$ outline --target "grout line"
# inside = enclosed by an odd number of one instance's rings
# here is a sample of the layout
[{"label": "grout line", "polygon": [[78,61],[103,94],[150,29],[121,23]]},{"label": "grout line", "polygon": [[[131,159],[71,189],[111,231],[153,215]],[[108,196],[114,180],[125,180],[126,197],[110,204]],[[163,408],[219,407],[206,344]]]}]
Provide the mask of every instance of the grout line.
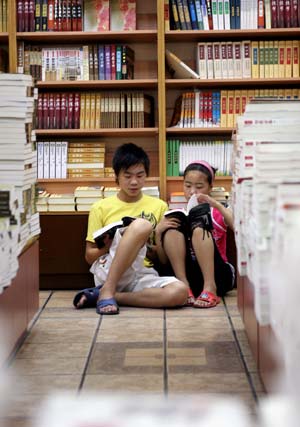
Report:
[{"label": "grout line", "polygon": [[18,352],[24,343],[27,338],[30,334],[32,330],[32,329],[40,317],[42,313],[53,294],[53,291],[50,291],[50,293],[48,297],[45,301],[41,308],[40,308],[29,323],[26,329],[21,337],[17,343],[17,345],[4,364],[4,367],[8,368],[14,360]]},{"label": "grout line", "polygon": [[101,325],[102,320],[102,316],[100,316],[98,323],[96,327],[95,331],[91,344],[87,358],[85,364],[82,374],[79,386],[77,392],[77,394],[80,394],[81,390],[82,390],[86,375],[87,371],[95,345],[97,336]]},{"label": "grout line", "polygon": [[231,327],[232,331],[238,350],[240,356],[243,364],[248,381],[250,387],[253,395],[253,397],[256,403],[258,402],[258,398],[257,393],[255,387],[253,383],[252,377],[250,373],[246,362],[239,342],[230,314],[227,306],[225,298],[223,296],[223,301],[224,305]]},{"label": "grout line", "polygon": [[163,322],[163,380],[164,384],[163,385],[164,391],[164,395],[168,397],[168,372],[167,353],[167,313],[166,309],[164,309]]}]

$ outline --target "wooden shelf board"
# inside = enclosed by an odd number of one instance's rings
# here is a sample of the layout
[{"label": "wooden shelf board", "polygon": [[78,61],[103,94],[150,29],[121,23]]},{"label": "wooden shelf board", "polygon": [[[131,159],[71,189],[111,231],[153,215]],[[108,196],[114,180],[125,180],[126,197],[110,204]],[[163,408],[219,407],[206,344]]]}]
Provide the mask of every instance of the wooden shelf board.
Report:
[{"label": "wooden shelf board", "polygon": [[[232,176],[223,176],[217,175],[215,178],[215,180],[230,181],[232,181]],[[168,176],[166,179],[171,182],[172,181],[181,181],[183,180],[183,176],[171,176],[173,177]]]},{"label": "wooden shelf board", "polygon": [[56,88],[61,89],[74,88],[78,89],[111,88],[156,88],[158,84],[158,79],[135,79],[133,80],[95,80],[83,81],[79,80],[73,81],[65,81],[67,80],[59,81],[38,81],[36,86],[41,89],[45,88],[48,89]]},{"label": "wooden shelf board", "polygon": [[165,83],[168,89],[173,88],[178,88],[207,87],[234,87],[238,86],[249,87],[254,87],[261,86],[265,87],[271,85],[272,87],[282,85],[286,86],[299,85],[300,83],[300,77],[291,77],[289,78],[280,78],[248,79],[245,78],[241,79],[166,79]]},{"label": "wooden shelf board", "polygon": [[5,43],[8,42],[8,37],[9,37],[7,32],[1,32],[0,35],[0,41],[1,43]]},{"label": "wooden shelf board", "polygon": [[136,128],[132,129],[128,128],[116,129],[112,128],[98,129],[44,129],[35,130],[36,136],[43,137],[43,136],[52,137],[60,136],[71,137],[91,137],[95,136],[128,137],[151,136],[157,136],[158,132],[158,128],[157,127],[153,128]]},{"label": "wooden shelf board", "polygon": [[[50,183],[61,184],[72,183],[93,182],[98,182],[96,183],[103,182],[113,182],[115,187],[115,181],[114,177],[102,177],[97,178],[89,177],[84,177],[82,178],[77,178],[57,179],[38,179],[37,183]],[[146,182],[159,182],[159,177],[148,177],[147,179],[146,177]]]},{"label": "wooden shelf board", "polygon": [[257,39],[262,38],[291,37],[296,37],[296,38],[300,36],[300,28],[277,28],[275,29],[262,29],[252,30],[248,29],[242,30],[178,30],[167,31],[165,34],[165,38],[166,42],[177,42],[200,41],[212,39],[218,39],[222,40],[227,39]]},{"label": "wooden shelf board", "polygon": [[218,135],[223,134],[227,135],[229,134],[231,135],[233,131],[233,128],[209,127],[211,128],[184,128],[170,127],[166,129],[166,133],[175,135],[178,134],[178,135],[185,134],[183,135],[190,134],[207,134]]},{"label": "wooden shelf board", "polygon": [[157,30],[137,30],[133,31],[113,31],[91,32],[80,31],[60,32],[17,32],[17,39],[20,39],[33,42],[50,43],[56,42],[57,43],[74,42],[74,43],[99,40],[124,43],[125,42],[131,42],[138,43],[156,41],[157,37]]}]

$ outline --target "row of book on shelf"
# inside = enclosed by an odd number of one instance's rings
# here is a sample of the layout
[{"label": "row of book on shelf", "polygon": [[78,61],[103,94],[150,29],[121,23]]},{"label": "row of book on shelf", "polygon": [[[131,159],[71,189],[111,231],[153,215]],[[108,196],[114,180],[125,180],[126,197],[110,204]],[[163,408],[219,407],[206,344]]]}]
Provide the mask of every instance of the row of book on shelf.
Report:
[{"label": "row of book on shelf", "polygon": [[8,30],[8,1],[6,0],[0,0],[0,32],[7,32]]},{"label": "row of book on shelf", "polygon": [[17,31],[22,32],[47,31],[81,31],[136,30],[136,0],[33,0],[17,0]]},{"label": "row of book on shelf", "polygon": [[228,30],[232,29],[289,28],[295,28],[300,25],[299,6],[298,0],[198,0],[165,0],[164,14],[165,18],[165,30]]},{"label": "row of book on shelf", "polygon": [[[187,201],[184,195],[184,192],[180,191],[172,191],[169,196],[168,202],[168,206],[170,210],[173,209],[185,209],[187,206]],[[214,186],[210,192],[210,196],[224,205],[224,206],[228,206],[230,203],[230,199],[231,195],[229,191],[227,191],[224,187],[220,186]]]},{"label": "row of book on shelf", "polygon": [[77,178],[88,177],[92,178],[115,177],[111,167],[105,166],[105,142],[96,142],[90,143],[59,141],[37,141],[37,179],[56,179]]},{"label": "row of book on shelf", "polygon": [[[74,193],[58,194],[51,194],[41,189],[38,194],[36,205],[39,212],[66,211],[75,211],[88,212],[93,204],[103,198],[109,197],[117,194],[120,188],[116,187],[93,186],[80,186],[75,188]],[[142,188],[142,193],[155,197],[159,197],[159,190],[158,186],[147,186]]]},{"label": "row of book on shelf", "polygon": [[[274,267],[271,263],[276,250],[276,258],[281,267],[281,254],[287,248],[284,237],[293,232],[295,220],[299,221],[300,201],[299,195],[300,191],[300,104],[299,100],[254,100],[248,104],[244,115],[238,118],[236,135],[234,140],[233,161],[233,203],[235,223],[235,237],[237,248],[239,274],[248,276],[254,287],[254,296],[256,316],[261,325],[270,324],[271,318],[270,310],[273,288],[273,275]],[[281,281],[280,287],[288,285],[289,279],[286,284]],[[277,287],[276,292],[281,292]]]},{"label": "row of book on shelf", "polygon": [[134,52],[128,45],[120,44],[99,44],[75,46],[62,46],[50,47],[32,46],[24,43],[24,41],[18,41],[17,46],[17,69],[19,73],[31,74],[37,80],[48,81],[73,80],[111,80],[134,79]]},{"label": "row of book on shelf", "polygon": [[32,90],[33,84],[31,76],[23,76],[16,74],[8,74],[2,73],[0,79],[0,196],[0,293],[9,285],[17,273],[18,267],[18,257],[28,241],[40,233],[39,218],[35,205],[35,188],[37,164],[32,128],[34,101]]},{"label": "row of book on shelf", "polygon": [[196,51],[196,72],[177,56],[172,52],[166,50],[166,61],[169,69],[173,77],[178,78],[220,79],[263,78],[279,78],[300,77],[299,66],[299,40],[262,40],[256,41],[244,40],[242,41],[202,42],[197,44]]},{"label": "row of book on shelf", "polygon": [[271,97],[281,99],[300,99],[300,89],[296,88],[279,89],[275,89],[223,90],[206,90],[208,91],[197,90],[183,93],[176,99],[172,118],[170,123],[170,127],[191,128],[223,127],[234,128],[238,116],[244,113],[247,104],[252,98],[267,97]]},{"label": "row of book on shelf", "polygon": [[147,94],[140,92],[71,92],[65,93],[54,92],[52,93],[39,93],[37,103],[36,129],[89,129],[112,128],[137,128],[150,127],[154,125],[154,98]]},{"label": "row of book on shelf", "polygon": [[166,145],[166,160],[167,158],[166,170],[167,176],[178,176],[183,175],[185,168],[196,159],[201,159],[206,161],[217,169],[216,175],[225,176],[231,175],[231,162],[232,144],[231,140],[220,140],[188,141],[184,141],[176,139],[168,139]]}]

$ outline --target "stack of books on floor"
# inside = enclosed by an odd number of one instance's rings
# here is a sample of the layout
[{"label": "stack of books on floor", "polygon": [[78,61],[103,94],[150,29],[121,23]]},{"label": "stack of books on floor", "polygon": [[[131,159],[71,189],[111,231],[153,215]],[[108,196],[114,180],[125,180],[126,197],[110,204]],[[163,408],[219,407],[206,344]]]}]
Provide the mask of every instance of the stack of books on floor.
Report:
[{"label": "stack of books on floor", "polygon": [[246,108],[246,113],[237,120],[237,133],[234,148],[234,156],[235,170],[233,178],[233,201],[235,225],[235,238],[237,246],[238,266],[240,275],[246,275],[254,285],[255,306],[256,316],[260,324],[270,324],[270,296],[272,285],[269,281],[270,269],[270,255],[274,246],[274,237],[276,233],[275,222],[281,222],[279,205],[285,205],[282,201],[284,192],[290,195],[286,200],[286,206],[299,203],[300,181],[300,101],[257,100],[250,103]]},{"label": "stack of books on floor", "polygon": [[[13,218],[7,211],[3,216],[10,218],[10,224],[13,229],[13,234],[18,234],[17,242],[12,250],[16,257],[19,255],[29,239],[40,233],[38,215],[36,215],[35,200],[35,186],[37,174],[37,158],[34,145],[35,137],[32,127],[34,104],[33,84],[32,77],[18,74],[0,74],[0,125],[1,129],[0,140],[0,181],[2,186],[1,190],[10,192],[10,200],[17,201],[18,207]],[[15,261],[11,261],[13,265]]]}]

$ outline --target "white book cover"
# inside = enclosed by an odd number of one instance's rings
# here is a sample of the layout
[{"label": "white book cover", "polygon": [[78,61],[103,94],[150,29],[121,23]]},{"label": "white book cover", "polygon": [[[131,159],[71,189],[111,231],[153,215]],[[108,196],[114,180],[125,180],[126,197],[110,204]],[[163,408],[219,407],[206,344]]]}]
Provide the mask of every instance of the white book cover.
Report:
[{"label": "white book cover", "polygon": [[62,141],[61,144],[61,178],[63,179],[67,178],[67,165],[68,147],[68,142],[66,141]]},{"label": "white book cover", "polygon": [[217,6],[218,24],[218,28],[219,30],[223,30],[225,29],[224,20],[224,0],[217,0]]},{"label": "white book cover", "polygon": [[43,176],[44,179],[49,179],[50,175],[50,142],[44,142],[44,146],[43,161],[43,171],[44,169]]},{"label": "white book cover", "polygon": [[60,141],[56,141],[55,144],[55,178],[59,178],[58,179],[62,178],[62,142]]},{"label": "white book cover", "polygon": [[171,52],[167,49],[165,52],[166,58],[167,63],[172,74],[174,78],[182,79],[186,79],[191,78],[196,79],[200,78],[199,74],[198,74],[188,66],[182,61],[173,53]]},{"label": "white book cover", "polygon": [[56,153],[55,141],[50,141],[49,146],[49,177],[50,179],[54,179],[56,177],[55,174]]},{"label": "white book cover", "polygon": [[205,42],[201,42],[197,44],[197,49],[196,56],[197,60],[196,64],[197,68],[197,72],[201,80],[202,79],[207,79],[207,63],[206,48],[206,44]]}]

